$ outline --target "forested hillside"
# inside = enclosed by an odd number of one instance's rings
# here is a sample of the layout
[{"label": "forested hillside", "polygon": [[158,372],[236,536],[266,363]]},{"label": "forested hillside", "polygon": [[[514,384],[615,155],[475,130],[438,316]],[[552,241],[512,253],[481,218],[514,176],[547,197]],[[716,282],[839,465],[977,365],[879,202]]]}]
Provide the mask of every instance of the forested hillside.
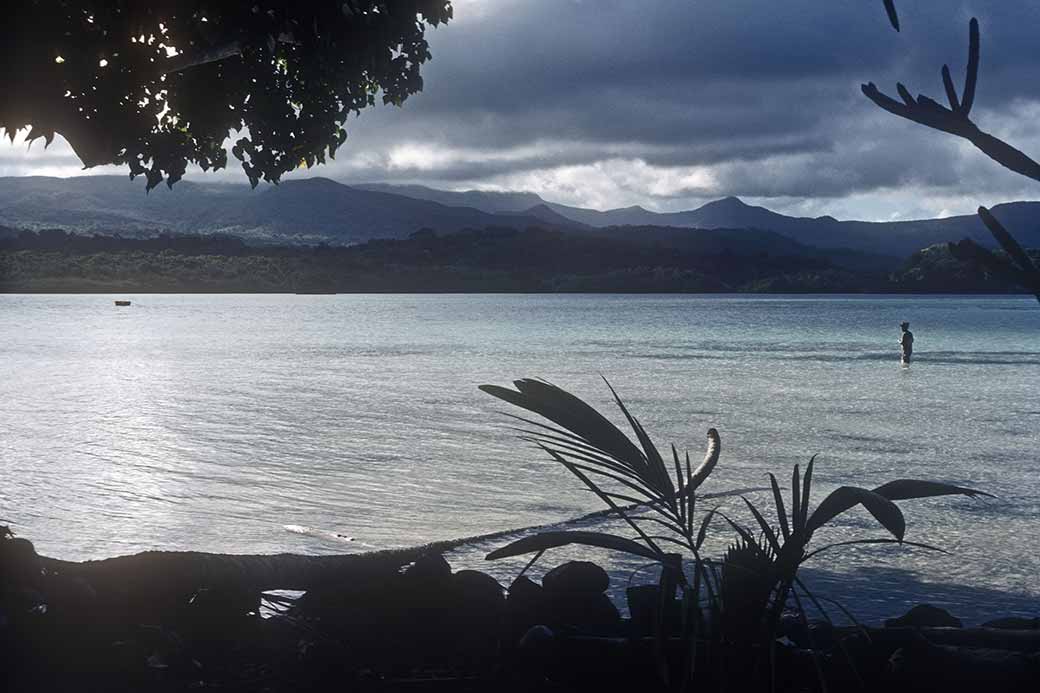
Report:
[{"label": "forested hillside", "polygon": [[234,236],[165,235],[144,239],[128,239],[107,235],[81,236],[58,230],[0,232],[0,292],[645,292],[1006,292],[1014,289],[954,259],[945,246],[935,246],[914,254],[895,273],[873,269],[861,258],[853,258],[868,268],[856,267],[847,254],[832,257],[768,232],[716,231],[689,234],[670,229],[643,229],[636,235],[611,230],[579,235],[533,228],[523,230],[495,227],[443,235],[425,229],[404,240],[376,240],[353,246],[254,246]]}]

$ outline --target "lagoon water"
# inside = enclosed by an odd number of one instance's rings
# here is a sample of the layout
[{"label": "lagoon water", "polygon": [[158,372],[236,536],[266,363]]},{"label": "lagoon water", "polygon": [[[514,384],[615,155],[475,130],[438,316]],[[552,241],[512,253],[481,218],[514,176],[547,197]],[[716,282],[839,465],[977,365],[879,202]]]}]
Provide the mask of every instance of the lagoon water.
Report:
[{"label": "lagoon water", "polygon": [[[882,546],[823,553],[805,573],[811,587],[871,622],[923,601],[947,607],[970,623],[995,615],[1040,614],[1040,305],[1025,297],[485,295],[138,295],[130,308],[114,308],[111,296],[0,295],[0,518],[45,554],[70,559],[98,558],[150,549],[325,553],[360,551],[567,521],[599,509],[598,502],[561,468],[515,437],[504,405],[477,390],[477,385],[538,376],[564,386],[621,421],[600,376],[607,376],[661,448],[673,442],[699,460],[709,426],[720,429],[723,455],[704,492],[763,486],[767,470],[789,480],[791,467],[817,453],[815,498],[844,483],[870,487],[895,478],[938,479],[990,491],[997,499],[945,498],[902,502],[910,540],[942,546],[949,554]],[[601,551],[562,551],[542,557],[540,567],[577,555],[611,565],[615,595],[630,581],[650,577],[639,565]],[[507,583],[524,561],[485,564],[483,554],[513,537],[464,542],[451,558],[455,564],[490,569]],[[821,542],[885,536],[865,512],[855,511],[816,537]],[[898,323],[906,319],[916,335],[914,364],[903,370],[898,362]],[[733,497],[708,502],[744,519],[743,502]],[[732,536],[720,523],[709,542],[717,554]],[[771,494],[753,491],[748,497],[771,508]],[[596,520],[588,524],[625,533],[626,528]]]}]

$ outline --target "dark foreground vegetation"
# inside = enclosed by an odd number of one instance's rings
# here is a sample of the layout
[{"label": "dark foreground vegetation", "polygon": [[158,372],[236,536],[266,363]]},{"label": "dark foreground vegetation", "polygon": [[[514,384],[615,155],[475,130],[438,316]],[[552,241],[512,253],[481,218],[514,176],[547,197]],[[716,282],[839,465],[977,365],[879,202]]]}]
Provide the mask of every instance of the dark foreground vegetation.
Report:
[{"label": "dark foreground vegetation", "polygon": [[[0,688],[11,693],[65,691],[502,691],[679,691],[689,642],[681,633],[679,600],[661,600],[658,585],[636,585],[627,590],[632,618],[623,618],[605,594],[609,576],[592,562],[561,563],[537,582],[521,576],[506,589],[484,572],[452,569],[435,548],[323,559],[295,556],[257,557],[155,552],[88,563],[70,563],[37,556],[27,539],[6,537],[0,541],[0,641],[4,652]],[[821,691],[821,675],[831,691],[921,691],[942,680],[941,691],[972,690],[1031,691],[1040,673],[1040,634],[1037,619],[999,619],[981,628],[966,628],[940,608],[918,607],[883,628],[835,627],[822,620],[804,624],[790,612],[780,622],[773,674],[776,691]],[[761,646],[701,642],[692,691],[771,690],[768,671],[750,671],[751,662],[763,663]],[[309,589],[295,602],[261,591],[277,585]],[[671,616],[663,629],[656,616],[661,603]]]},{"label": "dark foreground vegetation", "polygon": [[11,292],[733,292],[1010,293],[1017,289],[1002,276],[957,259],[944,244],[921,250],[903,262],[849,251],[826,251],[807,247],[772,232],[747,230],[694,230],[657,227],[625,227],[578,234],[539,229],[488,228],[441,235],[425,229],[404,240],[375,240],[355,246],[254,246],[232,236],[160,235],[150,238],[70,234],[60,230],[26,231],[0,229],[0,291]]}]

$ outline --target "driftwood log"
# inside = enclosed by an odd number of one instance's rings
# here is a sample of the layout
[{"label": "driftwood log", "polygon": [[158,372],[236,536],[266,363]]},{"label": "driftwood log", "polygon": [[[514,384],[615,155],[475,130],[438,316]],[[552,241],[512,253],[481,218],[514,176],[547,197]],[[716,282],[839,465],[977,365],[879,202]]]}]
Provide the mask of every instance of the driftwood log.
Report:
[{"label": "driftwood log", "polygon": [[99,605],[134,607],[146,605],[161,609],[183,602],[201,589],[230,594],[255,593],[272,590],[366,589],[395,577],[402,567],[425,555],[445,551],[453,546],[455,542],[438,542],[416,547],[344,555],[310,556],[294,554],[242,555],[195,552],[149,551],[132,555],[78,562],[39,557],[42,567],[50,578],[90,586]]}]

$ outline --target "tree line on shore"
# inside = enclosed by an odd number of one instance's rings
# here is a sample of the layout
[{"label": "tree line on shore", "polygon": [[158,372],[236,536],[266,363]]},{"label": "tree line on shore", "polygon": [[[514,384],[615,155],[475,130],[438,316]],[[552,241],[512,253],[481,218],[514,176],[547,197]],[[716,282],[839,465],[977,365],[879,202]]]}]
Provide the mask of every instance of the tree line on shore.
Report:
[{"label": "tree line on shore", "polygon": [[351,246],[250,245],[236,236],[159,233],[149,237],[126,238],[109,234],[80,235],[57,229],[34,231],[0,228],[0,291],[13,292],[582,292],[850,292],[1008,293],[1016,290],[1004,280],[958,260],[944,244],[922,249],[894,267],[861,254],[819,250],[766,231],[673,229],[661,227],[624,227],[579,234],[530,227],[525,229],[487,227],[442,235],[425,228],[402,240],[375,240]]}]

